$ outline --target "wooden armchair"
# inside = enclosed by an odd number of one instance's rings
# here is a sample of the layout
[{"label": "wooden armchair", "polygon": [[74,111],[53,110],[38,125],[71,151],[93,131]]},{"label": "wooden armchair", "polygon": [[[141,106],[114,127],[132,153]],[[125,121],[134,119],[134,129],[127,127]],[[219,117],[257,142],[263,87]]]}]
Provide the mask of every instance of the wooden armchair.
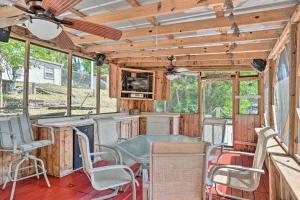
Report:
[{"label": "wooden armchair", "polygon": [[207,175],[207,152],[210,144],[206,142],[186,143],[177,143],[155,142],[151,144],[150,163],[150,182],[148,181],[147,172],[145,169],[143,174],[144,188],[144,193],[146,193],[147,181],[150,188],[148,195],[142,195],[152,200],[194,200],[205,199],[205,179]]}]

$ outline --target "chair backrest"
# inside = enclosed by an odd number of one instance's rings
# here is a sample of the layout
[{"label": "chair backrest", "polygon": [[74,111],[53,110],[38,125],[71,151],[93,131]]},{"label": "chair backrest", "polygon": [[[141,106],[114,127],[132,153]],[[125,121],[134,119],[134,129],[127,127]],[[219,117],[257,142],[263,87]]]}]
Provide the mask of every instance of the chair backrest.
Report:
[{"label": "chair backrest", "polygon": [[26,114],[22,114],[24,115],[20,115],[12,117],[8,120],[10,121],[13,134],[16,136],[17,142],[18,145],[22,144],[31,143],[33,140],[34,142],[33,134],[30,121],[28,115]]},{"label": "chair backrest", "polygon": [[117,144],[119,136],[118,137],[117,128],[117,124],[115,120],[111,118],[109,119],[103,119],[97,120],[98,134],[99,143],[102,145],[112,146],[113,145]]},{"label": "chair backrest", "polygon": [[202,140],[205,141],[209,142],[214,145],[214,144],[218,144],[223,143],[225,142],[226,124],[227,120],[225,119],[207,118],[206,117],[203,121],[202,126],[203,126],[202,133]]},{"label": "chair backrest", "polygon": [[76,130],[76,135],[78,136],[79,146],[82,158],[83,168],[84,172],[90,177],[89,171],[94,168],[93,167],[91,157],[89,151],[90,153],[89,141],[87,136],[79,131],[78,129],[74,129]]},{"label": "chair backrest", "polygon": [[161,116],[148,116],[147,118],[146,135],[170,135],[170,119],[169,117]]},{"label": "chair backrest", "polygon": [[13,147],[13,141],[11,135],[11,126],[9,120],[1,120],[0,123],[0,147],[4,149],[12,149]]},{"label": "chair backrest", "polygon": [[185,143],[155,142],[151,143],[150,152],[150,200],[180,200],[184,199],[186,200],[203,199],[205,192],[205,179],[207,175],[207,151],[210,143],[204,142]]},{"label": "chair backrest", "polygon": [[[258,138],[255,154],[252,167],[258,169],[262,169],[266,157],[267,149],[267,144],[268,140],[276,135],[276,132],[272,129],[269,127],[264,127],[266,128],[262,128],[259,133]],[[257,173],[253,173],[253,181],[255,186],[258,186],[260,178],[260,174]]]}]

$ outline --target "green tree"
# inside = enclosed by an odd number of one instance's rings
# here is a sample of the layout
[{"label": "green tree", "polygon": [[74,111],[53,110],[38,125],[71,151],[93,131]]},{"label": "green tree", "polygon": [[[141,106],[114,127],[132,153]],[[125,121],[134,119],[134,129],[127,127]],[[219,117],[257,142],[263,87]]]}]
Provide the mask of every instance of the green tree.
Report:
[{"label": "green tree", "polygon": [[[11,40],[7,43],[0,42],[0,92],[1,90],[0,99],[0,107],[3,107],[4,100],[3,99],[3,93],[12,91],[15,87],[15,82],[17,78],[17,72],[22,68],[24,64],[25,50],[24,43],[16,40],[10,39]],[[7,73],[8,79],[6,83],[5,88],[6,91],[4,91],[2,74],[5,73],[3,72]]]}]

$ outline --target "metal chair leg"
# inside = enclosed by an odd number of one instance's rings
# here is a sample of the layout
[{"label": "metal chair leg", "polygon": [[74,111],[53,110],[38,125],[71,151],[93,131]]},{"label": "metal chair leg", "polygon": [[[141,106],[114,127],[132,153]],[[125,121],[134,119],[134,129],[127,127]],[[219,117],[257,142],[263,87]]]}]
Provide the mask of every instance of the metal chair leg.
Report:
[{"label": "metal chair leg", "polygon": [[13,200],[14,195],[16,186],[16,182],[18,181],[18,175],[19,169],[21,165],[25,160],[26,159],[22,159],[16,166],[14,175],[14,179],[12,180],[13,182],[12,190],[11,191],[10,200]]},{"label": "metal chair leg", "polygon": [[2,190],[4,190],[6,188],[7,184],[11,179],[12,167],[12,165],[14,161],[11,161],[9,164],[9,169],[7,173],[5,181],[3,185]]},{"label": "metal chair leg", "polygon": [[45,168],[43,160],[42,160],[38,158],[34,157],[35,158],[31,158],[33,159],[40,162],[42,170],[43,170],[43,174],[48,187],[51,187],[51,185],[48,179],[47,175],[46,171],[47,172]]},{"label": "metal chair leg", "polygon": [[132,200],[136,200],[136,183],[134,178],[132,181]]},{"label": "metal chair leg", "polygon": [[38,167],[37,160],[34,160],[34,163],[36,174],[37,179],[39,179],[39,172]]}]

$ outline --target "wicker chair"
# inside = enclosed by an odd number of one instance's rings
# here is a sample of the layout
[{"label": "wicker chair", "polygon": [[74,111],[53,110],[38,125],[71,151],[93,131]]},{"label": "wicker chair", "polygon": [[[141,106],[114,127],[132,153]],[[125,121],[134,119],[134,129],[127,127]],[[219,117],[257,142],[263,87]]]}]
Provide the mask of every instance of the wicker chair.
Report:
[{"label": "wicker chair", "polygon": [[113,192],[98,199],[99,200],[108,199],[116,196],[121,189],[122,186],[129,184],[131,184],[132,188],[132,200],[136,200],[136,184],[138,184],[136,180],[133,172],[128,166],[124,165],[113,165],[101,167],[94,168],[92,163],[91,156],[101,156],[109,152],[102,152],[90,153],[90,149],[88,139],[86,135],[77,129],[78,128],[73,127],[79,139],[79,145],[81,153],[83,165],[83,169],[85,173],[88,177],[92,185],[95,190],[100,190],[113,189]]},{"label": "wicker chair", "polygon": [[[48,187],[51,187],[46,174],[46,170],[44,164],[42,160],[34,156],[29,154],[31,151],[50,145],[54,143],[54,133],[53,128],[49,127],[51,136],[51,140],[44,140],[34,141],[34,139],[30,121],[27,115],[25,114],[16,117],[12,117],[7,120],[0,121],[0,151],[9,152],[14,155],[21,155],[21,158],[19,159],[12,160],[9,165],[9,169],[2,189],[4,190],[8,182],[11,181],[13,182],[10,199],[13,199],[16,186],[16,182],[24,179],[36,176],[39,180],[39,175],[43,174]],[[35,167],[35,173],[21,178],[18,177],[20,171],[31,167]],[[20,167],[26,160],[33,160],[35,166]],[[15,166],[15,169],[12,167]]]},{"label": "wicker chair", "polygon": [[205,179],[207,175],[207,152],[210,144],[205,142],[187,143],[179,143],[157,142],[151,143],[150,168],[150,182],[148,181],[147,172],[145,169],[143,173],[144,189],[144,193],[146,193],[147,181],[150,188],[148,195],[142,195],[152,200],[197,200],[205,198]]},{"label": "wicker chair", "polygon": [[209,173],[209,177],[211,181],[210,186],[215,185],[217,193],[222,196],[233,199],[243,199],[243,198],[225,194],[218,190],[217,185],[225,185],[225,186],[245,191],[255,191],[259,185],[260,179],[261,174],[264,174],[263,165],[265,160],[267,143],[269,139],[276,135],[276,134],[271,128],[267,127],[261,129],[259,135],[256,149],[255,154],[243,152],[228,151],[222,155],[229,154],[236,154],[241,155],[254,156],[254,160],[251,168],[235,165],[217,165],[213,166]]}]

